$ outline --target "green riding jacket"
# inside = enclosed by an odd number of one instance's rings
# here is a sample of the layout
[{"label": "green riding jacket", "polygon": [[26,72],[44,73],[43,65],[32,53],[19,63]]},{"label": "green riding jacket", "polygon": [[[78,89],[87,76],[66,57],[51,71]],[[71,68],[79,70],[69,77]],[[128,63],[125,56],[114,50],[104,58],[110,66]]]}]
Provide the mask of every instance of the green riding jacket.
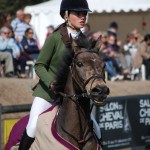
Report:
[{"label": "green riding jacket", "polygon": [[55,80],[55,78],[57,71],[58,68],[61,63],[63,56],[66,50],[65,45],[62,40],[62,36],[60,30],[58,30],[54,32],[53,33],[50,37],[49,36],[45,43],[35,64],[35,71],[38,76],[40,79],[37,85],[34,90],[33,95],[33,96],[38,97],[40,97],[46,100],[52,102],[50,103],[54,102],[54,95],[55,95],[51,89],[50,90],[50,85],[53,80]]}]

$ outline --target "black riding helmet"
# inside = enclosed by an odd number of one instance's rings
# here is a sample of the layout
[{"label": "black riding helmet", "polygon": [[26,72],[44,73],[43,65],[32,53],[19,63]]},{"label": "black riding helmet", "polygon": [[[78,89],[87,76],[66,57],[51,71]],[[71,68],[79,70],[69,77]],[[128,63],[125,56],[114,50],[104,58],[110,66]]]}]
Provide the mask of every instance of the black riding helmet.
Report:
[{"label": "black riding helmet", "polygon": [[60,8],[60,14],[63,19],[65,12],[66,11],[84,11],[91,12],[91,11],[88,6],[88,4],[86,0],[62,0]]}]

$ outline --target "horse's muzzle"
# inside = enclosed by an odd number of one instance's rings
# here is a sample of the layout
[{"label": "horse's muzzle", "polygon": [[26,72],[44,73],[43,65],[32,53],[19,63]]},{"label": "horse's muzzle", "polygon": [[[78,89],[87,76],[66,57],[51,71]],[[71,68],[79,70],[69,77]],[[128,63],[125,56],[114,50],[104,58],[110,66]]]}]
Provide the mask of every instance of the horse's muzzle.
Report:
[{"label": "horse's muzzle", "polygon": [[110,92],[109,88],[106,86],[96,86],[98,87],[94,87],[91,91],[90,95],[92,100],[94,101],[95,105],[99,105],[97,106],[102,105],[103,105],[107,97],[107,96]]}]

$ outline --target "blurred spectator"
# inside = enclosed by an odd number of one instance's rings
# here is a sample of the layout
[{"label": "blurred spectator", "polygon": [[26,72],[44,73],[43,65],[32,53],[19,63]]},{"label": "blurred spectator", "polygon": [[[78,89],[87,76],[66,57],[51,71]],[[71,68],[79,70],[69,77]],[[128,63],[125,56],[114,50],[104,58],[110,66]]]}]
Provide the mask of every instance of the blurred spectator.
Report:
[{"label": "blurred spectator", "polygon": [[0,51],[2,52],[3,51],[7,51],[11,53],[13,57],[14,58],[18,58],[20,56],[20,52],[19,48],[16,43],[14,39],[9,37],[9,35],[10,29],[6,27],[2,27],[1,29],[0,40]]},{"label": "blurred spectator", "polygon": [[[16,43],[20,50],[20,56],[12,61],[14,61],[14,71],[16,75],[20,78],[26,78],[25,73],[26,61],[29,60],[33,60],[30,56],[25,53],[22,46],[20,42],[16,41]],[[9,27],[10,31],[9,33],[9,37],[14,39],[15,41],[14,33],[12,27]]]},{"label": "blurred spectator", "polygon": [[47,28],[47,32],[46,37],[47,38],[52,34],[54,30],[54,26],[53,25],[49,25]]},{"label": "blurred spectator", "polygon": [[[92,49],[95,45],[96,41],[101,34],[101,43],[100,47],[99,54],[102,55],[104,62],[105,60],[106,65],[106,69],[108,73],[108,76],[109,80],[113,81],[118,80],[123,80],[123,76],[121,74],[117,73],[122,71],[122,70],[120,62],[117,60],[116,56],[118,49],[118,48],[115,44],[116,37],[115,36],[111,34],[112,35],[107,36],[107,32],[101,31],[97,31],[92,34],[91,43],[91,47]],[[117,69],[118,72],[116,72]]]},{"label": "blurred spectator", "polygon": [[13,29],[15,36],[16,39],[19,43],[21,41],[24,35],[26,28],[27,28],[25,23],[24,20],[24,14],[23,10],[18,10],[16,13],[16,17],[13,21],[12,19],[11,25]]},{"label": "blurred spectator", "polygon": [[107,33],[103,32],[101,32],[101,42],[99,50],[99,55],[101,55],[102,56],[104,61],[106,65],[106,70],[108,74],[108,79],[112,81],[113,81],[117,80],[117,76],[115,75],[117,75],[115,71],[111,60],[109,59],[108,54],[109,53],[107,47]]},{"label": "blurred spectator", "polygon": [[123,47],[124,53],[124,54],[126,62],[126,70],[128,74],[130,74],[132,69],[132,66],[135,55],[137,51],[136,41],[133,35],[132,34],[128,34],[126,38],[126,45],[125,43]]},{"label": "blurred spectator", "polygon": [[117,39],[118,29],[119,28],[117,23],[114,21],[112,22],[111,22],[107,31],[108,35],[114,35]]},{"label": "blurred spectator", "polygon": [[143,41],[143,37],[142,36],[138,31],[137,29],[133,29],[135,30],[131,31],[131,33],[134,37],[136,41],[136,46],[137,46]]},{"label": "blurred spectator", "polygon": [[123,56],[123,55],[120,51],[120,47],[117,45],[115,41],[116,41],[116,39],[115,35],[111,34],[108,35],[107,46],[107,56],[109,59],[109,61],[111,61],[116,72],[118,76],[119,80],[123,80],[124,76],[122,75],[123,73],[123,66],[121,62],[123,62],[124,57]]},{"label": "blurred spectator", "polygon": [[118,22],[112,21],[109,26],[108,31],[107,29],[108,36],[115,38],[115,40],[113,46],[114,48],[112,49],[115,49],[116,55],[117,60],[118,60],[121,65],[122,71],[120,73],[122,74],[126,68],[125,58],[124,57],[122,49],[122,42],[119,38],[118,40],[118,33],[119,25],[116,23]]},{"label": "blurred spectator", "polygon": [[106,49],[107,41],[107,32],[103,31],[102,30],[100,34],[101,36],[101,44],[100,49]]},{"label": "blurred spectator", "polygon": [[115,22],[111,22],[107,31],[108,37],[108,45],[111,45],[112,49],[116,52],[119,52],[119,49],[122,44],[121,40],[118,40],[117,38],[118,32],[118,28],[119,28],[117,23]]},{"label": "blurred spectator", "polygon": [[30,24],[31,18],[32,18],[31,14],[27,13],[25,14],[24,15],[24,21],[26,25],[26,29],[32,27]]},{"label": "blurred spectator", "polygon": [[38,36],[37,38],[37,36],[33,26],[30,24],[31,18],[32,20],[32,15],[28,13],[26,13],[24,17],[24,21],[26,25],[26,31],[28,28],[32,28],[33,32],[34,32],[33,37],[37,42],[39,46]]},{"label": "blurred spectator", "polygon": [[10,25],[9,27],[8,27],[10,31],[9,32],[9,37],[14,39],[16,43],[20,50],[21,51],[23,49],[21,43],[18,41],[16,41],[13,29]]},{"label": "blurred spectator", "polygon": [[114,67],[115,67],[117,73],[122,74],[123,69],[122,71],[122,65],[119,59],[119,47],[115,42],[116,39],[114,35],[108,35],[107,44],[107,48],[109,52],[109,55],[108,55],[111,59]]},{"label": "blurred spectator", "polygon": [[25,37],[24,35],[22,42],[21,40],[21,44],[25,52],[26,53],[34,60],[36,60],[39,54],[39,52],[40,52],[38,47],[37,44],[36,40],[33,38],[33,33],[34,35],[32,28],[28,28],[25,32]]},{"label": "blurred spectator", "polygon": [[148,35],[145,35],[143,42],[140,44],[139,45],[138,50],[136,54],[135,58],[133,62],[133,68],[132,73],[135,74],[139,73],[139,70],[143,62],[144,66],[145,64],[146,70],[146,79],[150,80],[150,34],[146,34]]},{"label": "blurred spectator", "polygon": [[[0,62],[2,62],[0,63],[4,62],[4,69],[5,77],[14,77],[14,71],[13,60],[11,54],[8,52],[1,52],[0,50]],[[0,64],[0,66],[1,65],[3,64]]]},{"label": "blurred spectator", "polygon": [[32,28],[34,32],[34,35],[33,35],[36,40],[37,38],[37,36],[36,35],[33,27],[30,23],[32,16],[31,14],[27,13],[26,13],[24,17],[24,21],[26,25],[26,31],[28,28]]},{"label": "blurred spectator", "polygon": [[20,65],[20,67],[21,69],[19,74],[18,75],[19,78],[26,78],[25,67],[26,67],[26,63],[28,60],[32,60],[32,61],[36,60],[38,56],[40,51],[39,51],[36,41],[33,37],[33,32],[32,28],[28,28],[28,30],[27,28],[25,32],[25,36],[23,36],[23,38],[21,42],[21,47],[22,47],[21,51],[21,55],[17,61],[18,65]]},{"label": "blurred spectator", "polygon": [[102,32],[100,33],[101,37],[101,42],[99,50],[99,55],[100,55],[102,56],[104,61],[106,65],[106,70],[108,74],[108,79],[112,81],[121,80],[123,79],[123,76],[117,74],[115,69],[114,68],[112,61],[112,58],[110,56],[110,52],[108,48],[107,47],[107,34],[106,32]]}]

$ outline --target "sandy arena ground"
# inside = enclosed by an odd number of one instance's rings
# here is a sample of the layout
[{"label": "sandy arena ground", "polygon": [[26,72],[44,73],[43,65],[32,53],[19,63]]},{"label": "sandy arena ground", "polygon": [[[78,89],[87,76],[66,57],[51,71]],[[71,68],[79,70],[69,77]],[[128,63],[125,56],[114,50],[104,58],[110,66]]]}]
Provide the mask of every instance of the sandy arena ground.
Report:
[{"label": "sandy arena ground", "polygon": [[[38,82],[38,80],[28,79],[21,79],[13,78],[15,79],[5,78],[0,78],[0,104],[5,105],[25,104],[29,104],[33,102],[32,92],[31,88]],[[150,94],[150,81],[117,81],[115,82],[107,81],[107,84],[110,89],[110,93],[109,97],[116,96],[137,95],[142,94]]]}]

